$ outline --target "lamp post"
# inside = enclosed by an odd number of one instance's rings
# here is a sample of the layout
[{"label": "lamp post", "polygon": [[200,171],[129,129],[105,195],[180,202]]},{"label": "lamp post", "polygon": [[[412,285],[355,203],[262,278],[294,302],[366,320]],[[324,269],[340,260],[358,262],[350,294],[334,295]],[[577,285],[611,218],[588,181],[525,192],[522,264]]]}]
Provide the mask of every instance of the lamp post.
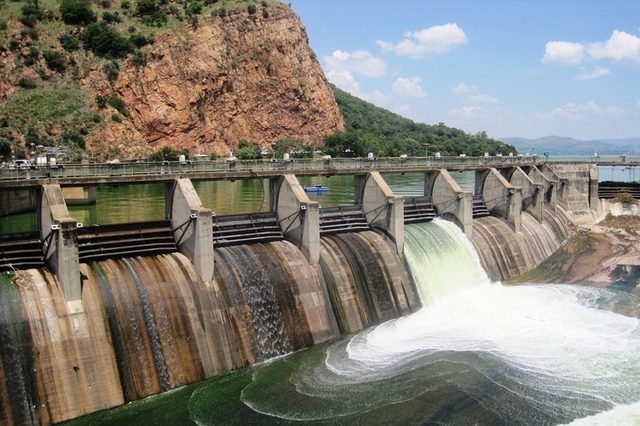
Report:
[{"label": "lamp post", "polygon": [[427,143],[425,143],[425,162],[428,166],[429,161],[428,163],[428,150],[429,144]]}]

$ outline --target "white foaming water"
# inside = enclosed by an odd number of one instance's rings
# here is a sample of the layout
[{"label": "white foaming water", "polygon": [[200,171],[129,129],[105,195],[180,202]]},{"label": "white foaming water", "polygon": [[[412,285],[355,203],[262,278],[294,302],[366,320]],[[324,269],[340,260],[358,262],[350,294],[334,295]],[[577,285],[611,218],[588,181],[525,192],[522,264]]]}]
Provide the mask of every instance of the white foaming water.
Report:
[{"label": "white foaming water", "polygon": [[[637,418],[640,395],[640,324],[638,319],[599,309],[598,305],[615,301],[620,296],[607,290],[564,285],[503,286],[489,281],[481,267],[474,250],[460,230],[448,222],[437,222],[407,226],[405,251],[411,271],[422,294],[425,307],[415,314],[385,323],[329,348],[324,363],[312,362],[301,365],[289,380],[300,396],[323,399],[321,407],[300,401],[292,412],[290,402],[279,404],[271,400],[267,405],[250,396],[245,401],[256,410],[283,418],[301,420],[324,419],[377,409],[382,406],[407,402],[430,392],[437,396],[442,381],[452,384],[478,403],[483,409],[494,413],[508,424],[557,424],[588,416],[620,406],[603,418]],[[576,424],[598,424],[595,416]],[[484,383],[488,383],[496,391],[484,392]]]}]

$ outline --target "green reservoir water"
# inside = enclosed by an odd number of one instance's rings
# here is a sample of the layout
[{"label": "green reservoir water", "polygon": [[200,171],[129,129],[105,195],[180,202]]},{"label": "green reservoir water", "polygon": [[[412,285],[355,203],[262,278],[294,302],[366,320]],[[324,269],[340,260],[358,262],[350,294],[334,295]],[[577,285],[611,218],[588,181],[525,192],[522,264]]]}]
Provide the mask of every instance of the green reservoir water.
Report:
[{"label": "green reservoir water", "polygon": [[[165,219],[165,184],[139,184],[138,185],[100,186],[96,188],[96,203],[92,205],[68,206],[70,215],[85,226],[154,221]],[[209,208],[218,216],[264,212],[269,210],[269,180],[251,179],[231,181],[194,181],[193,184],[204,207]],[[328,193],[308,193],[310,200],[318,201],[321,207],[332,207],[344,205],[352,205],[354,201],[354,176],[334,176],[330,177],[299,177],[301,186],[325,185],[331,189]],[[396,194],[407,196],[420,196],[424,194],[424,178],[422,174],[408,174],[406,175],[384,175],[385,180]],[[37,229],[37,220],[35,212],[0,217],[0,233],[32,231]],[[474,174],[470,173],[453,173],[454,177],[464,189],[473,190]]]}]

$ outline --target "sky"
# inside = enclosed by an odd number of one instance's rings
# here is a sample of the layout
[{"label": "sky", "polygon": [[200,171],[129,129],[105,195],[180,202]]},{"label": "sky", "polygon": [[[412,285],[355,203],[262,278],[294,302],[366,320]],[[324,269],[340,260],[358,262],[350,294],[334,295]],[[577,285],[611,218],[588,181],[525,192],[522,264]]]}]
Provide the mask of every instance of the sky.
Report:
[{"label": "sky", "polygon": [[493,138],[514,137],[535,138],[554,135],[586,140],[640,137],[640,0],[499,0],[367,0],[292,0],[291,7],[300,17],[307,30],[309,41],[330,82],[355,96],[418,122],[430,124],[444,123],[472,134],[483,131]]}]

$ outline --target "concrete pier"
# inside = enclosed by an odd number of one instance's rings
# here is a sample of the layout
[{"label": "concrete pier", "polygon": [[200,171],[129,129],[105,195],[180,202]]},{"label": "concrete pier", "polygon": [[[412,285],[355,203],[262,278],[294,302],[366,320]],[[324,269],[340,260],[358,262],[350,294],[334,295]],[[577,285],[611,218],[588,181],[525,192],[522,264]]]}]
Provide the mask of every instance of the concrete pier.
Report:
[{"label": "concrete pier", "polygon": [[425,173],[425,190],[429,190],[432,192],[424,194],[430,196],[438,214],[444,218],[452,221],[458,225],[463,231],[469,240],[471,241],[473,233],[472,217],[473,203],[473,192],[462,190],[458,184],[446,169],[442,169],[435,173]]},{"label": "concrete pier", "polygon": [[40,213],[41,238],[43,242],[44,260],[48,268],[56,274],[67,302],[81,299],[81,282],[80,278],[77,233],[78,222],[70,216],[59,185],[43,185],[42,190]]},{"label": "concrete pier", "polygon": [[295,176],[290,174],[286,174],[278,178],[270,178],[270,191],[271,197],[270,204],[271,210],[277,212],[282,231],[286,238],[298,246],[312,266],[318,265],[320,256],[319,203],[310,200]]},{"label": "concrete pier", "polygon": [[381,176],[379,172],[372,172],[365,175],[355,175],[355,204],[361,204],[367,222],[372,229],[380,229],[395,241],[397,253],[402,254],[404,245],[404,210],[403,197],[395,195]]},{"label": "concrete pier", "polygon": [[212,210],[203,207],[198,195],[189,179],[178,179],[173,184],[169,184],[166,203],[167,211],[166,215],[170,220],[179,251],[189,258],[204,281],[212,281],[214,274],[214,249],[212,223]]}]

